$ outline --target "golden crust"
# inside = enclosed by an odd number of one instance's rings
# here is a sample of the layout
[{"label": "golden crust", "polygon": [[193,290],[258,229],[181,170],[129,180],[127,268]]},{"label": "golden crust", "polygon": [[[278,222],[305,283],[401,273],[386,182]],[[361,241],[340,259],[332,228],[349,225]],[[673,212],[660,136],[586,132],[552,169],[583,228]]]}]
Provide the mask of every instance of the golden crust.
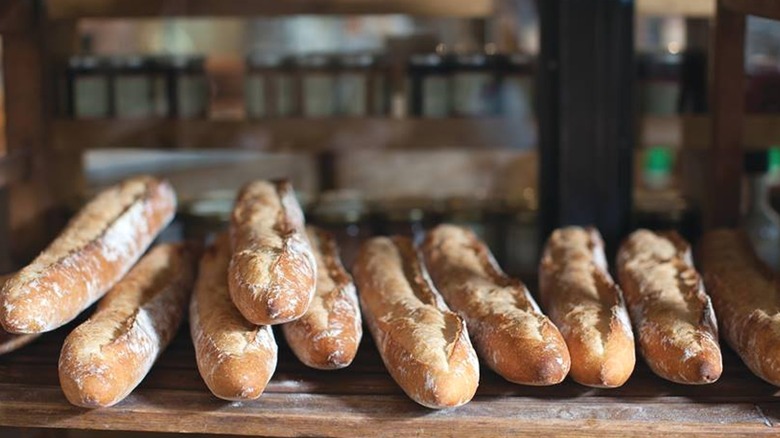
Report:
[{"label": "golden crust", "polygon": [[451,225],[440,225],[428,233],[422,247],[427,268],[434,283],[450,307],[466,320],[470,335],[479,354],[489,367],[510,381],[528,385],[551,385],[561,382],[566,376],[570,367],[570,357],[565,341],[556,327],[540,310],[523,283],[504,274],[496,264],[487,246],[468,229]]},{"label": "golden crust", "polygon": [[167,182],[144,175],[127,180],[100,193],[73,218],[62,233],[31,263],[8,280],[0,292],[0,322],[7,331],[14,333],[38,333],[50,331],[69,322],[103,295],[128,271],[175,214],[176,198],[172,188]]},{"label": "golden crust", "polygon": [[780,386],[780,299],[776,274],[758,259],[753,250],[749,240],[743,232],[727,229],[720,229],[707,232],[702,239],[699,253],[706,287],[709,292],[720,323],[722,334],[728,343],[740,356],[746,365],[759,377],[776,386]]},{"label": "golden crust", "polygon": [[316,263],[304,229],[304,218],[290,184],[285,181],[276,182],[256,181],[244,186],[238,196],[232,215],[230,230],[232,249],[228,278],[230,295],[237,308],[247,320],[256,324],[279,324],[300,318],[306,311],[314,295],[316,283]]},{"label": "golden crust", "polygon": [[566,227],[554,231],[547,242],[539,269],[541,302],[548,315],[560,330],[568,346],[572,364],[570,374],[575,381],[588,386],[608,388],[622,386],[630,376],[635,366],[635,349],[632,329],[620,290],[608,273],[602,239],[594,228]]},{"label": "golden crust", "polygon": [[228,400],[245,400],[256,399],[262,394],[276,367],[278,349],[270,326],[257,326],[246,320],[236,308],[230,298],[227,285],[227,275],[230,256],[230,246],[228,236],[223,234],[205,251],[200,263],[200,268],[190,306],[190,326],[199,372],[214,396]]},{"label": "golden crust", "polygon": [[307,233],[317,265],[317,286],[315,295],[306,313],[299,319],[282,325],[282,330],[289,345],[297,357],[309,367],[326,370],[347,367],[355,357],[362,336],[362,322],[355,286],[350,275],[345,270],[339,258],[338,248],[334,237],[325,231],[307,226]]},{"label": "golden crust", "polygon": [[392,238],[378,237],[364,242],[355,264],[354,273],[365,318],[381,356],[390,374],[411,399],[425,406],[436,409],[459,406],[471,400],[478,386],[479,374],[478,360],[469,339],[465,324],[459,316],[449,310],[431,283],[411,240],[399,237]]},{"label": "golden crust", "polygon": [[651,369],[659,376],[678,383],[689,384],[703,384],[715,382],[722,374],[722,360],[718,340],[718,331],[710,299],[705,292],[703,283],[692,262],[689,245],[676,232],[656,233],[646,230],[637,230],[628,237],[621,246],[617,256],[618,275],[638,338],[640,350]]},{"label": "golden crust", "polygon": [[103,407],[115,404],[127,396],[144,378],[158,357],[170,342],[183,319],[195,276],[195,267],[199,250],[194,245],[180,244],[163,244],[155,247],[102,299],[93,315],[85,322],[72,331],[64,342],[59,361],[59,376],[64,393],[71,403],[84,407]]}]

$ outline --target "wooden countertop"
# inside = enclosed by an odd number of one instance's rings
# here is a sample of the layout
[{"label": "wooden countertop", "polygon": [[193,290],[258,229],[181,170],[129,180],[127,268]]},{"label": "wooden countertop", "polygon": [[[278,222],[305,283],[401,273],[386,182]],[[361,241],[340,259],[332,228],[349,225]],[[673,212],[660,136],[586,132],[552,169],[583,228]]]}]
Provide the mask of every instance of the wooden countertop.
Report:
[{"label": "wooden countertop", "polygon": [[0,358],[0,426],[142,431],[216,433],[271,436],[400,436],[419,435],[475,437],[520,435],[589,436],[643,436],[650,433],[722,436],[726,434],[779,435],[780,414],[779,390],[753,376],[731,351],[724,352],[724,375],[717,384],[696,387],[673,384],[654,376],[644,364],[639,364],[630,381],[622,388],[611,390],[588,389],[569,380],[555,387],[526,387],[508,383],[483,367],[481,384],[474,401],[458,409],[435,412],[412,403],[400,390],[386,372],[372,343],[366,339],[354,364],[345,370],[327,372],[310,370],[298,363],[279,335],[280,353],[278,370],[260,400],[252,402],[223,402],[210,394],[198,374],[186,326],[143,383],[127,399],[115,407],[91,411],[69,406],[58,385],[56,362],[67,329],[48,334],[26,348]]}]

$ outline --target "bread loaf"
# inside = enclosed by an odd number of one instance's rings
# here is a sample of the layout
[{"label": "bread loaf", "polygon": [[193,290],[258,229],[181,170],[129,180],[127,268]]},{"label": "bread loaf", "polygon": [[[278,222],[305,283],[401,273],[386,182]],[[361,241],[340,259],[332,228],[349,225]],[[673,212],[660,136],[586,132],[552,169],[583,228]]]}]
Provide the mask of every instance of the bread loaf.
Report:
[{"label": "bread loaf", "polygon": [[472,399],[478,386],[479,368],[477,357],[469,339],[465,324],[459,316],[449,310],[433,286],[410,239],[401,237],[376,237],[363,244],[353,269],[365,319],[385,365],[393,378],[413,401],[430,408],[445,408],[463,405]]},{"label": "bread loaf", "polygon": [[776,386],[780,386],[780,294],[777,275],[758,258],[744,232],[726,229],[718,229],[706,233],[702,239],[699,253],[705,284],[710,295],[720,324],[721,333],[728,343],[738,354],[755,375]]},{"label": "bread loaf", "polygon": [[448,306],[466,320],[469,333],[480,356],[488,366],[509,381],[529,385],[551,385],[561,382],[566,376],[570,367],[570,357],[565,341],[556,327],[541,311],[522,282],[509,277],[500,270],[488,248],[473,232],[465,228],[451,225],[440,225],[428,233],[422,247],[426,266],[435,286],[439,290]]},{"label": "bread loaf", "polygon": [[300,318],[306,311],[314,294],[316,282],[316,263],[304,231],[304,217],[290,184],[285,181],[274,182],[256,181],[245,186],[238,195],[231,219],[230,230],[232,249],[228,278],[230,295],[236,306],[245,318],[255,324],[279,324]]},{"label": "bread loaf", "polygon": [[540,265],[540,297],[544,309],[559,329],[567,343],[572,363],[570,373],[573,379],[583,385],[606,388],[621,386],[630,377],[635,365],[635,349],[632,329],[620,290],[609,275],[601,237],[594,228],[567,227],[554,231],[547,241]]},{"label": "bread loaf", "polygon": [[709,298],[705,292],[703,282],[694,267],[689,245],[675,232],[657,233],[647,230],[636,230],[622,243],[617,258],[618,276],[637,336],[641,353],[654,373],[665,379],[681,384],[703,384],[715,382],[722,373],[722,361],[714,312]]},{"label": "bread loaf", "polygon": [[[0,355],[12,352],[28,344],[39,337],[41,335],[35,334],[28,334],[26,335],[10,333],[4,330],[0,329]],[[0,289],[7,280],[12,275],[0,275]]]},{"label": "bread loaf", "polygon": [[174,191],[168,183],[148,176],[142,176],[127,180],[100,193],[73,218],[60,235],[30,264],[11,277],[0,291],[0,322],[7,331],[14,333],[38,333],[50,331],[69,322],[103,295],[128,271],[149,246],[155,237],[173,218],[176,202]]},{"label": "bread loaf", "polygon": [[111,406],[125,398],[143,379],[177,332],[186,310],[194,281],[199,249],[193,244],[165,244],[156,246],[100,301],[94,314],[85,322],[72,331],[63,344],[59,362],[59,377],[62,388],[68,400],[75,405],[90,408]]},{"label": "bread loaf", "polygon": [[355,287],[351,277],[346,271],[340,261],[338,248],[334,237],[325,231],[307,226],[307,233],[317,265],[317,283],[315,295],[306,313],[299,319],[282,325],[282,329],[288,344],[299,359],[309,367],[326,370],[347,367],[355,357],[362,335],[362,322]]},{"label": "bread loaf", "polygon": [[196,355],[198,369],[207,386],[215,396],[228,400],[247,400],[259,398],[275,370],[277,362],[277,346],[270,326],[257,326],[247,321],[235,307],[229,296],[227,285],[228,268],[230,257],[230,246],[228,236],[223,234],[219,236],[203,255],[197,280],[190,306],[190,328]]}]

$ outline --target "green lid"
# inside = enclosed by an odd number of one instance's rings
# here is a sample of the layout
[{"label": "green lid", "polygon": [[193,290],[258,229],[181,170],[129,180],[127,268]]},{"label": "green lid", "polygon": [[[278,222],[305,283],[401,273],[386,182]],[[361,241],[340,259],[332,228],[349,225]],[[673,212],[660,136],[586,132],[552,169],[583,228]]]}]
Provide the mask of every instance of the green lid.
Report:
[{"label": "green lid", "polygon": [[776,172],[780,171],[780,146],[773,146],[768,149],[767,155],[768,163],[768,172]]},{"label": "green lid", "polygon": [[674,158],[671,148],[664,146],[652,146],[647,149],[645,153],[644,168],[645,171],[656,172],[664,172],[666,173],[671,172]]}]

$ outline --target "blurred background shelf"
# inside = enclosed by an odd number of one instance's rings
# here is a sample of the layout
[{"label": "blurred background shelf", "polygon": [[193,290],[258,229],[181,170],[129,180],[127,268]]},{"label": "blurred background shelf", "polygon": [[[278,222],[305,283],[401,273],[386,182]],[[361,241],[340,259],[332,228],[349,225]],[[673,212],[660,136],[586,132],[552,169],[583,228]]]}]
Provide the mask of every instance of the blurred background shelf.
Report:
[{"label": "blurred background shelf", "polygon": [[308,119],[303,118],[252,120],[56,120],[53,125],[54,149],[77,150],[97,148],[159,148],[165,145],[181,148],[212,148],[227,145],[241,149],[272,151],[319,152],[328,150],[369,149],[429,149],[452,148],[481,149],[518,149],[531,147],[535,137],[535,124],[532,120],[525,124],[503,118],[447,118],[443,119],[337,118]]},{"label": "blurred background shelf", "polygon": [[657,16],[673,16],[700,17],[704,18],[714,16],[716,3],[717,0],[636,0],[636,12],[638,15]]},{"label": "blurred background shelf", "polygon": [[283,0],[175,0],[50,0],[46,1],[47,17],[51,20],[70,20],[83,18],[136,17],[203,16],[271,16],[301,14],[328,15],[382,14],[406,14],[420,16],[482,17],[493,14],[493,0],[381,0]]}]

